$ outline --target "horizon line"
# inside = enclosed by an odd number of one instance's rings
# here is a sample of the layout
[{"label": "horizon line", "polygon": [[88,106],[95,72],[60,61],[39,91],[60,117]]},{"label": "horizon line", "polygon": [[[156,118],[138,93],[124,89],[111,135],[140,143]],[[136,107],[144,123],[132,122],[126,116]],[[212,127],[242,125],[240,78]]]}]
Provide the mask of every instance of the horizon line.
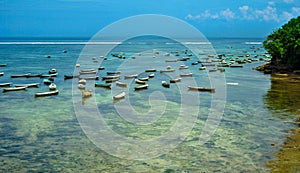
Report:
[{"label": "horizon line", "polygon": [[[92,39],[92,37],[84,36],[68,36],[64,37],[58,36],[18,36],[10,37],[12,36],[6,37],[0,36],[0,42],[1,40],[14,39],[25,39],[23,40],[30,39],[60,39],[64,40],[68,39],[83,40],[88,40]],[[227,37],[223,36],[217,37],[219,36],[208,36],[205,38],[214,39],[265,39],[265,37],[258,37],[260,36],[252,37],[247,37],[233,36]]]}]

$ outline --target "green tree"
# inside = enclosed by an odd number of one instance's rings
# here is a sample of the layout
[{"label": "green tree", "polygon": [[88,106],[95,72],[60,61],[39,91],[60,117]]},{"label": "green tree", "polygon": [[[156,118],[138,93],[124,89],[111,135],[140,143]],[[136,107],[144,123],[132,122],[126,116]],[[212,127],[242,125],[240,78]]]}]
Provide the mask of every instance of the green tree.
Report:
[{"label": "green tree", "polygon": [[272,34],[268,35],[263,44],[266,50],[272,55],[271,64],[279,66],[284,66],[290,68],[292,69],[290,70],[300,69],[300,16],[296,17],[298,18],[294,18],[277,30],[275,30]]}]

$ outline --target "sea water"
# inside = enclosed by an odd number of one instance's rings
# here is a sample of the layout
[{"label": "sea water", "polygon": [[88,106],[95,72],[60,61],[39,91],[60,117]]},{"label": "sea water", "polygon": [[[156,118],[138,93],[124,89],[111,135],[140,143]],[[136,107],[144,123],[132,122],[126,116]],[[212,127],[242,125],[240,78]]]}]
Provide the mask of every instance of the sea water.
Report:
[{"label": "sea water", "polygon": [[[213,93],[184,92],[201,100],[195,105],[199,110],[191,131],[185,136],[184,140],[170,150],[152,158],[133,160],[129,158],[120,158],[96,146],[86,135],[81,127],[76,115],[76,104],[87,105],[91,102],[95,102],[97,107],[108,127],[121,136],[136,140],[147,140],[162,136],[170,130],[179,116],[182,103],[180,87],[184,88],[189,79],[184,77],[180,83],[167,88],[161,87],[161,80],[170,80],[170,75],[158,71],[169,66],[176,68],[177,73],[194,72],[192,78],[197,86],[211,87],[208,71],[198,71],[199,65],[192,66],[191,63],[199,60],[204,61],[209,54],[233,54],[227,59],[246,58],[237,56],[249,54],[251,58],[258,59],[265,54],[261,38],[243,39],[213,38],[204,43],[185,43],[193,46],[199,56],[189,50],[190,60],[181,63],[189,66],[188,70],[179,71],[175,62],[166,63],[159,58],[171,59],[182,58],[187,48],[182,44],[161,38],[141,38],[136,40],[129,40],[125,43],[111,42],[98,42],[91,45],[104,46],[111,43],[114,47],[108,54],[97,54],[84,52],[84,48],[89,44],[87,39],[3,39],[0,43],[0,63],[7,65],[0,68],[0,72],[4,72],[4,76],[0,76],[0,83],[10,82],[14,84],[27,83],[40,83],[40,88],[28,88],[24,91],[0,93],[0,166],[1,172],[154,172],[268,172],[267,165],[269,161],[277,159],[274,153],[280,150],[280,146],[285,140],[286,130],[295,126],[285,121],[293,121],[299,109],[295,104],[292,111],[287,111],[284,106],[271,106],[276,98],[269,96],[272,91],[272,84],[269,76],[253,70],[253,68],[266,62],[259,61],[243,64],[243,68],[225,68],[225,72],[215,72],[225,77],[224,87],[226,88],[225,107],[220,121],[210,137],[203,145],[198,141],[207,120],[211,106]],[[134,91],[135,84],[133,80],[125,80],[122,76],[120,81],[128,83],[128,88],[117,88],[114,83],[111,91],[94,87],[94,81],[88,81],[87,88],[93,90],[93,97],[85,100],[79,99],[74,99],[74,93],[80,93],[75,84],[79,79],[69,80],[64,80],[64,75],[70,75],[88,67],[84,66],[86,61],[94,67],[104,66],[106,70],[98,71],[98,76],[104,76],[107,71],[122,70],[122,75],[127,71],[128,74],[135,73],[136,64],[146,68],[158,68],[154,78],[149,80],[149,88],[138,92]],[[137,116],[156,108],[149,103],[149,98],[153,92],[158,92],[162,95],[158,100],[165,100],[165,111],[150,124],[138,124],[127,122],[116,109],[116,105],[129,100],[132,108],[138,112]],[[34,93],[49,91],[48,86],[43,84],[43,79],[37,78],[10,78],[12,74],[35,73],[42,73],[47,74],[52,68],[56,68],[58,72],[55,82],[60,95],[40,98],[35,98]],[[114,103],[112,99],[113,95],[122,90],[126,91],[126,100]],[[145,77],[149,74],[139,70],[139,77]],[[215,52],[206,51],[206,46],[212,46]],[[122,55],[122,58],[113,57],[111,53]],[[76,68],[75,64],[80,62],[82,67]],[[85,56],[84,62],[77,60]],[[125,113],[128,107],[121,107]],[[162,107],[157,107],[158,113]],[[181,113],[189,115],[188,111]],[[164,53],[171,53],[165,57]],[[106,56],[106,60],[99,56]]]}]

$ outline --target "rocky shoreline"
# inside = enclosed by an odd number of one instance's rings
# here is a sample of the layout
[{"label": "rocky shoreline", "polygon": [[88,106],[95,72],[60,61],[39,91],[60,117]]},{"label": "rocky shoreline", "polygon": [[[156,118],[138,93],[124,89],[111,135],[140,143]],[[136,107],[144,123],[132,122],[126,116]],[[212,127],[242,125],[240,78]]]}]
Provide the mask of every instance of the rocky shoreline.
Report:
[{"label": "rocky shoreline", "polygon": [[275,65],[270,62],[267,63],[262,65],[255,68],[253,69],[255,70],[264,72],[264,74],[300,74],[300,70],[298,69],[296,70],[288,66],[282,65]]}]

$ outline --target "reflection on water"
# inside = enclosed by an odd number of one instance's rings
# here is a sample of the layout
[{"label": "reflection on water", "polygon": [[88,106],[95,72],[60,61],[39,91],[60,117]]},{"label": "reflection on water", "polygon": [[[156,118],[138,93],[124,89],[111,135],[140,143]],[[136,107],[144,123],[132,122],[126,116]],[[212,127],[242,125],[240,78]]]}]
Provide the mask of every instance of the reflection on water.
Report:
[{"label": "reflection on water", "polygon": [[298,113],[300,102],[300,77],[298,76],[284,77],[279,77],[273,76],[271,79],[271,84],[272,82],[271,88],[266,95],[265,100],[266,104],[268,105],[270,109],[275,110],[287,110],[285,111],[295,114],[293,113]]},{"label": "reflection on water", "polygon": [[[267,104],[268,108],[275,112],[273,114],[279,117],[275,117],[281,119],[288,123],[295,123],[295,128],[290,130],[289,129],[290,135],[286,137],[286,142],[281,146],[281,150],[276,153],[277,160],[273,160],[269,161],[268,165],[271,169],[272,172],[300,172],[300,129],[297,125],[299,125],[300,103],[300,76],[280,77],[273,76],[271,79],[271,88],[265,96],[265,103]],[[281,112],[279,115],[276,111]],[[281,114],[284,110],[285,114]]]}]

